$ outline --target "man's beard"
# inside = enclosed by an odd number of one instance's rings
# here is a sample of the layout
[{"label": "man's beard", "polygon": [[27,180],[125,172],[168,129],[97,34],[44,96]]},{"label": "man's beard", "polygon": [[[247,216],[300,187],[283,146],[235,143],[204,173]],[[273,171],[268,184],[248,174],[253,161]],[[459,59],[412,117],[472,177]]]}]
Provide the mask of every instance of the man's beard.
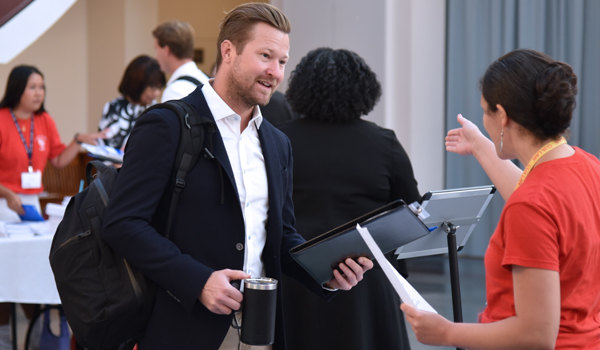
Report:
[{"label": "man's beard", "polygon": [[[273,87],[271,92],[265,100],[260,99],[254,95],[254,84],[259,83],[254,79],[246,79],[251,81],[249,86],[245,85],[246,78],[241,74],[235,74],[239,71],[238,67],[235,67],[229,74],[227,78],[227,83],[230,87],[228,95],[230,99],[237,101],[247,108],[252,108],[257,105],[264,106],[268,104],[275,91]],[[262,81],[270,81],[270,79],[258,79]]]}]

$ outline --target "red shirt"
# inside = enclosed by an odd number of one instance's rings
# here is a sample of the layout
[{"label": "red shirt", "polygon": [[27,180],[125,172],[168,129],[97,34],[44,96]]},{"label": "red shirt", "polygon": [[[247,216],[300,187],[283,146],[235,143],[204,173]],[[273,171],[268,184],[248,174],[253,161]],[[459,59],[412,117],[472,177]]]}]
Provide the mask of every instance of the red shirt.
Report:
[{"label": "red shirt", "polygon": [[513,285],[511,265],[559,271],[560,279],[561,316],[556,349],[600,349],[600,161],[595,157],[574,146],[576,152],[573,156],[541,163],[533,169],[523,184],[508,199],[495,232],[491,238],[485,257],[487,300],[487,307],[482,315],[482,322],[493,322],[515,316]]},{"label": "red shirt", "polygon": [[[28,194],[34,194],[42,192],[43,188],[33,189],[23,189],[21,186],[21,173],[28,171],[29,161],[25,147],[17,130],[8,108],[2,108],[0,111],[0,183],[15,193]],[[34,138],[32,156],[32,164],[34,171],[43,171],[46,165],[47,160],[52,159],[59,155],[66,147],[61,141],[55,124],[51,117],[46,112],[34,116]],[[30,143],[30,134],[31,118],[25,120],[17,120],[28,147]]]}]

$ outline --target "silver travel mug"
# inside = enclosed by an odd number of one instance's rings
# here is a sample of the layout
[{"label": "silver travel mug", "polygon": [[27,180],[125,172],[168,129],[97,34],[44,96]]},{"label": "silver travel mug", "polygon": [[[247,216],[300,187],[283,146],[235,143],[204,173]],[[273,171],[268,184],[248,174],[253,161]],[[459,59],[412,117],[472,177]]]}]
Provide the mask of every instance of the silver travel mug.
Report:
[{"label": "silver travel mug", "polygon": [[241,341],[246,344],[256,346],[266,346],[274,343],[277,293],[277,280],[270,278],[259,277],[259,278],[244,279],[244,297],[242,305],[242,320]]}]

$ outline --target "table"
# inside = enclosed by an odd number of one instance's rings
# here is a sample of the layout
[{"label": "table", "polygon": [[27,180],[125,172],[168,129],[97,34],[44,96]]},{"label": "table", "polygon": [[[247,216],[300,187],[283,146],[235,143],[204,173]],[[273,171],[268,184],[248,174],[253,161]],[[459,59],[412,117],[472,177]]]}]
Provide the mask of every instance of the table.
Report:
[{"label": "table", "polygon": [[0,302],[28,303],[41,304],[61,304],[49,260],[49,254],[53,235],[33,236],[22,236],[0,237]]},{"label": "table", "polygon": [[[43,304],[61,304],[49,261],[49,254],[53,236],[49,235],[36,236],[28,235],[19,235],[8,237],[0,237],[0,302]],[[16,350],[16,323],[14,312],[12,316],[13,348]]]}]

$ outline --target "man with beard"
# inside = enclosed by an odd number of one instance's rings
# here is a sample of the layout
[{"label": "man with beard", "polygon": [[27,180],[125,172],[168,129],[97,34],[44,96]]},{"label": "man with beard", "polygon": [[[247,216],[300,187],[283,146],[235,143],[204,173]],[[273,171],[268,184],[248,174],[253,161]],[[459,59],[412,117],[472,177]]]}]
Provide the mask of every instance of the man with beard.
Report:
[{"label": "man with beard", "polygon": [[[356,262],[350,259],[340,264],[328,286],[318,285],[291,257],[289,250],[305,241],[295,230],[292,198],[292,160],[290,143],[286,136],[261,117],[260,107],[266,104],[283,78],[289,51],[290,23],[282,12],[269,4],[251,3],[237,6],[222,20],[218,43],[217,73],[215,78],[183,99],[194,107],[200,116],[214,119],[217,129],[212,137],[213,153],[203,155],[187,174],[169,238],[164,237],[170,199],[173,162],[179,141],[180,125],[173,112],[166,109],[155,110],[145,115],[136,125],[128,142],[126,156],[106,213],[103,237],[118,253],[157,284],[157,295],[147,329],[138,349],[237,349],[240,342],[237,331],[231,328],[233,311],[239,310],[243,298],[238,281],[246,278],[264,276],[280,280],[281,272],[293,277],[324,298],[330,298],[335,294],[330,288],[348,290],[361,280],[364,272],[373,266],[370,260],[363,257]],[[280,289],[278,289],[274,349],[285,349]],[[243,349],[268,349],[272,347],[249,347]]]}]

